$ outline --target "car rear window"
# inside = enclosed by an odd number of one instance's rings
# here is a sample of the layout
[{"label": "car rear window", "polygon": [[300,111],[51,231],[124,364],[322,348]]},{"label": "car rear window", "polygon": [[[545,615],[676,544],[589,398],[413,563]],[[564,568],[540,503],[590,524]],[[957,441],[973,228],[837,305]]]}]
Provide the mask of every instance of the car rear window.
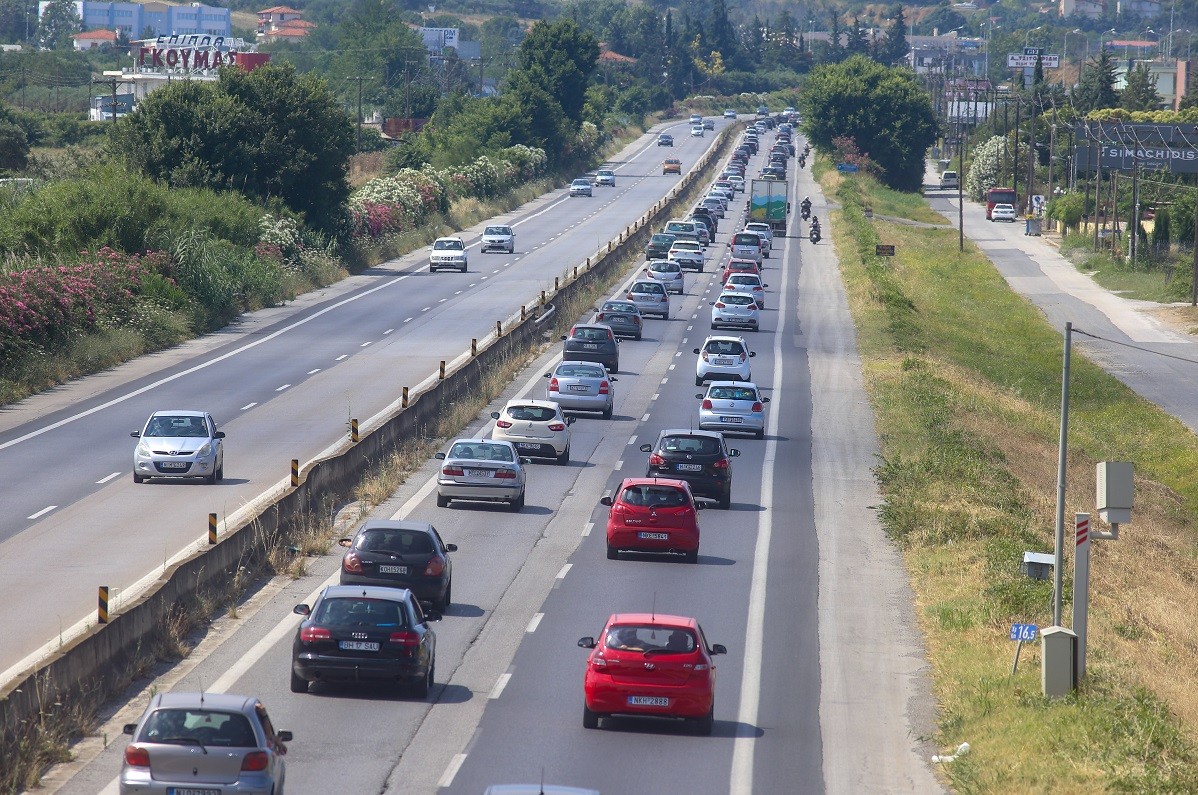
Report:
[{"label": "car rear window", "polygon": [[679,507],[689,503],[686,493],[682,489],[672,486],[657,484],[632,485],[624,489],[619,499],[626,504],[636,506]]},{"label": "car rear window", "polygon": [[680,272],[680,267],[676,262],[666,261],[654,261],[649,267],[650,270],[654,272],[661,272],[676,273]]},{"label": "car rear window", "polygon": [[157,710],[146,720],[138,738],[140,742],[167,744],[212,746],[236,748],[258,747],[258,740],[249,721],[244,714],[201,709],[166,708]]},{"label": "car rear window", "polygon": [[557,368],[556,375],[563,377],[572,377],[576,378],[591,377],[599,378],[604,376],[605,372],[602,368],[592,365],[563,364]]},{"label": "car rear window", "polygon": [[714,386],[709,389],[708,397],[712,399],[753,401],[757,400],[757,394],[755,390],[750,388],[738,386]]},{"label": "car rear window", "polygon": [[716,454],[720,452],[720,442],[712,437],[676,436],[670,436],[663,439],[661,445],[662,449],[667,452],[676,452],[696,454]]},{"label": "car rear window", "polygon": [[750,296],[734,294],[722,294],[719,299],[722,303],[741,306],[746,306],[752,303],[755,303],[755,299]]},{"label": "car rear window", "polygon": [[432,539],[427,533],[418,530],[386,528],[379,528],[362,531],[355,544],[356,549],[369,552],[387,552],[399,555],[412,554],[428,554],[434,551]]},{"label": "car rear window", "polygon": [[654,656],[673,653],[682,654],[693,652],[697,647],[696,637],[688,629],[649,625],[635,626],[613,626],[608,632],[603,642],[607,649],[622,651],[654,652]]},{"label": "car rear window", "polygon": [[634,303],[624,302],[607,302],[602,305],[601,311],[606,312],[625,312],[634,314],[638,311],[637,307]]},{"label": "car rear window", "polygon": [[674,236],[669,234],[660,233],[652,235],[651,242],[661,244],[668,244],[674,242]]},{"label": "car rear window", "polygon": [[744,348],[739,342],[731,341],[712,340],[707,342],[704,349],[707,353],[722,355],[738,355],[744,352]]},{"label": "car rear window", "polygon": [[406,623],[402,605],[397,601],[359,597],[340,597],[323,600],[312,617],[313,622],[324,626],[339,627],[364,627],[387,628],[404,627]]},{"label": "car rear window", "polygon": [[457,443],[450,449],[449,458],[499,461],[504,462],[513,462],[513,455],[511,449],[504,445],[490,444],[479,442],[477,443]]},{"label": "car rear window", "polygon": [[728,280],[730,284],[755,287],[760,285],[760,279],[752,274],[732,274]]},{"label": "car rear window", "polygon": [[754,233],[737,233],[733,239],[733,244],[739,246],[760,246],[760,237]]},{"label": "car rear window", "polygon": [[572,338],[591,342],[606,341],[609,339],[609,333],[606,329],[596,328],[575,328],[572,334]]},{"label": "car rear window", "polygon": [[660,295],[664,293],[664,287],[660,283],[654,282],[635,282],[631,288],[631,292],[638,293]]},{"label": "car rear window", "polygon": [[557,411],[551,408],[539,406],[525,405],[513,406],[507,408],[507,415],[513,419],[525,421],[547,422],[557,418]]}]

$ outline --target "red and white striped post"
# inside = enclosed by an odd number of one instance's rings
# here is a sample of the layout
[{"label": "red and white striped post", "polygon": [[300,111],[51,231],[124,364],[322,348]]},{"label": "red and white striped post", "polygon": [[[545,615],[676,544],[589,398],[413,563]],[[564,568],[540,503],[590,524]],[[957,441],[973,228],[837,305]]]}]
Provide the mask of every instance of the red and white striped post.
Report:
[{"label": "red and white striped post", "polygon": [[1075,550],[1073,592],[1073,616],[1072,629],[1077,639],[1076,675],[1079,682],[1085,673],[1087,626],[1088,616],[1088,589],[1090,554],[1090,513],[1076,513],[1075,518]]}]

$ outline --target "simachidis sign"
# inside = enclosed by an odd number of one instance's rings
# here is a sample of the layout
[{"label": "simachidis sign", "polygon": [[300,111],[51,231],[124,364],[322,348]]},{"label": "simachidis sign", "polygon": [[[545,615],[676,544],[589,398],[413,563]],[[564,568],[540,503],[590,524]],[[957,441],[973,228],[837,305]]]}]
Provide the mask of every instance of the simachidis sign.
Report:
[{"label": "simachidis sign", "polygon": [[1079,170],[1092,171],[1096,154],[1102,168],[1129,172],[1134,168],[1162,171],[1175,174],[1198,174],[1198,127],[1191,124],[1175,125],[1122,124],[1112,123],[1091,123],[1077,127],[1076,163]]}]

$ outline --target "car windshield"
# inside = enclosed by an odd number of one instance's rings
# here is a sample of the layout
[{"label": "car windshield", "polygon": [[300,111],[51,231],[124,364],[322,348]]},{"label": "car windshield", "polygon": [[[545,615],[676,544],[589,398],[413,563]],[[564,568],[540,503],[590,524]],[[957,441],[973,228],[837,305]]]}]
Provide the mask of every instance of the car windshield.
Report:
[{"label": "car windshield", "polygon": [[560,377],[581,378],[602,378],[606,374],[603,368],[599,366],[586,364],[574,364],[570,363],[560,365],[557,369],[555,374]]},{"label": "car windshield", "polygon": [[210,435],[204,418],[199,416],[158,416],[151,419],[142,435],[149,437],[179,437],[206,438]]},{"label": "car windshield", "polygon": [[744,348],[739,342],[723,340],[711,340],[705,344],[704,351],[710,354],[723,355],[739,355],[744,352]]},{"label": "car windshield", "polygon": [[698,454],[715,454],[720,452],[720,444],[717,439],[705,436],[700,437],[688,436],[673,436],[664,438],[660,446],[665,452],[672,452]]},{"label": "car windshield", "polygon": [[628,505],[651,507],[678,507],[686,505],[689,501],[686,494],[682,489],[672,486],[657,484],[630,485],[624,489],[620,496],[620,501]]},{"label": "car windshield", "polygon": [[557,411],[553,408],[531,405],[519,405],[507,407],[506,411],[509,417],[515,420],[537,422],[548,422],[558,418]]},{"label": "car windshield", "polygon": [[509,235],[512,233],[510,227],[496,226],[490,226],[485,229],[484,234],[487,235]]},{"label": "car windshield", "polygon": [[399,602],[386,599],[375,599],[364,597],[341,597],[322,600],[312,617],[312,622],[319,625],[337,627],[361,627],[396,628],[405,626],[404,613]]},{"label": "car windshield", "polygon": [[464,250],[464,245],[461,240],[453,239],[444,239],[435,241],[434,248],[437,250]]},{"label": "car windshield", "polygon": [[410,554],[430,554],[435,550],[431,537],[424,531],[410,529],[388,528],[375,528],[362,531],[357,538],[354,546],[357,550],[372,552],[386,552],[399,555]]},{"label": "car windshield", "polygon": [[724,304],[740,306],[746,306],[750,304],[755,303],[755,299],[750,296],[735,294],[722,294],[719,300]]},{"label": "car windshield", "polygon": [[658,654],[683,654],[693,652],[697,647],[695,636],[688,629],[649,625],[634,626],[627,625],[611,627],[605,638],[604,643],[607,649],[619,651],[634,651]]},{"label": "car windshield", "polygon": [[596,173],[600,176],[614,176],[614,171],[606,169],[601,169]]},{"label": "car windshield", "polygon": [[493,461],[512,462],[514,458],[511,449],[504,445],[477,442],[473,443],[460,442],[454,444],[451,448],[448,458],[455,459],[489,460]]},{"label": "car windshield", "polygon": [[151,743],[243,748],[258,747],[258,741],[247,716],[237,713],[200,709],[169,708],[156,710],[146,719],[137,741]]},{"label": "car windshield", "polygon": [[755,389],[741,386],[712,386],[709,390],[708,397],[714,399],[728,400],[757,401],[757,394]]},{"label": "car windshield", "polygon": [[608,330],[604,328],[586,327],[575,327],[572,332],[572,338],[574,339],[592,342],[605,341],[609,340],[609,334]]}]

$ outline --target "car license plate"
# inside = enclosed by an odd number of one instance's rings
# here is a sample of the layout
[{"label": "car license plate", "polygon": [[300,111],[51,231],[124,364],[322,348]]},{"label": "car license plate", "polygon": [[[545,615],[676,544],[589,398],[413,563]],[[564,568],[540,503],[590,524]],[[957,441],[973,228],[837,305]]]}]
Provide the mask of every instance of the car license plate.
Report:
[{"label": "car license plate", "polygon": [[379,573],[386,574],[397,574],[404,575],[408,574],[408,566],[388,565],[379,565],[378,568]]},{"label": "car license plate", "polygon": [[718,366],[729,366],[733,365],[733,361],[730,358],[716,357],[712,359],[712,364]]},{"label": "car license plate", "polygon": [[644,706],[669,707],[670,698],[666,697],[632,696],[628,696],[627,701],[630,706]]},{"label": "car license plate", "polygon": [[191,462],[162,462],[157,465],[162,469],[168,469],[183,470],[188,468]]},{"label": "car license plate", "polygon": [[589,387],[585,385],[569,385],[569,391],[573,392],[586,393],[590,391]]},{"label": "car license plate", "polygon": [[518,449],[525,450],[540,450],[541,445],[534,443],[517,443],[516,446]]},{"label": "car license plate", "polygon": [[492,470],[482,469],[467,469],[465,472],[467,477],[478,478],[491,478],[493,474]]},{"label": "car license plate", "polygon": [[722,416],[721,421],[725,423],[742,423],[742,418],[733,416]]},{"label": "car license plate", "polygon": [[702,471],[702,464],[688,464],[680,463],[676,465],[676,469],[680,471]]},{"label": "car license plate", "polygon": [[583,347],[587,350],[597,350],[599,344],[595,343],[584,343]]},{"label": "car license plate", "polygon": [[342,640],[339,645],[342,650],[364,651],[371,652],[378,652],[381,645],[377,642],[353,641],[354,640],[346,641]]},{"label": "car license plate", "polygon": [[668,540],[670,534],[661,532],[639,532],[638,537],[645,540]]},{"label": "car license plate", "polygon": [[222,790],[218,789],[187,787],[173,787],[167,789],[168,795],[221,795]]}]

